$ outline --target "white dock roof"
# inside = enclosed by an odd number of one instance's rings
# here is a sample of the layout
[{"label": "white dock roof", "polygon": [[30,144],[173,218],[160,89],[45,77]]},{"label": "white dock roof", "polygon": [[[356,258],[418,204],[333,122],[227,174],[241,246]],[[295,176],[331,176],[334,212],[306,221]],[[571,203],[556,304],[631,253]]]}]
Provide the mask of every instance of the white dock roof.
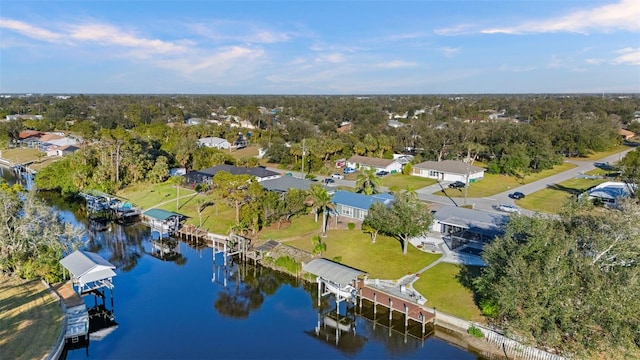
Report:
[{"label": "white dock roof", "polygon": [[341,285],[346,285],[357,279],[360,275],[366,275],[366,272],[356,269],[322,258],[318,259],[315,259],[303,266],[303,270],[312,274]]},{"label": "white dock roof", "polygon": [[116,267],[98,254],[79,250],[77,250],[72,253],[61,260],[60,261],[61,265],[65,268],[82,284],[86,284],[97,281],[114,277],[117,274],[113,271]]}]

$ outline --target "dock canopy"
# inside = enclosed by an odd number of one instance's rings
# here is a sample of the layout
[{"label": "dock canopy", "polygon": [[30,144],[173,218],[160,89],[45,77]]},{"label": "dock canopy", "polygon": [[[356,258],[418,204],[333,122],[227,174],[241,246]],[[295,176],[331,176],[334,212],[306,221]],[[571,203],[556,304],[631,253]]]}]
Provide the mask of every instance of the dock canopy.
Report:
[{"label": "dock canopy", "polygon": [[85,291],[85,285],[91,290],[98,282],[100,287],[104,286],[113,287],[110,282],[112,277],[117,276],[113,270],[117,267],[96,253],[77,250],[60,260],[61,265],[72,274],[73,282],[80,287],[81,292]]},{"label": "dock canopy", "polygon": [[155,220],[164,221],[173,217],[177,217],[180,218],[185,217],[181,214],[161,209],[151,209],[144,212],[144,216],[155,219]]},{"label": "dock canopy", "polygon": [[310,273],[335,283],[343,285],[350,284],[360,276],[368,274],[365,272],[322,258],[320,259],[315,259],[303,266],[303,270]]}]

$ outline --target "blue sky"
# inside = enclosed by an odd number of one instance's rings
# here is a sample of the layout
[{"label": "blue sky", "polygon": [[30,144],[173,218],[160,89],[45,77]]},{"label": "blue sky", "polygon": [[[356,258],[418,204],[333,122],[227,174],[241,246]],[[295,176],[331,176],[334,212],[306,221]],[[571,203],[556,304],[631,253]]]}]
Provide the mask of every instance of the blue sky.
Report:
[{"label": "blue sky", "polygon": [[1,0],[0,8],[0,93],[169,93],[206,94],[441,94],[464,93],[573,93],[640,92],[640,0],[599,1],[530,0],[408,1],[169,1],[75,1]]}]

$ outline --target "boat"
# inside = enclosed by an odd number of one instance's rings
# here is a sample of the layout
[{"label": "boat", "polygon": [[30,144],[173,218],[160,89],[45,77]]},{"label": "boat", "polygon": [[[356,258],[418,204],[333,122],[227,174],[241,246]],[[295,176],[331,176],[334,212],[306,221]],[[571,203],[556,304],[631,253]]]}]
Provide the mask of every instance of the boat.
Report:
[{"label": "boat", "polygon": [[325,285],[325,289],[333,293],[338,295],[342,298],[347,299],[355,298],[357,294],[357,290],[353,286],[349,285],[345,285],[341,286],[337,284],[325,279],[317,278],[318,282],[322,281]]}]

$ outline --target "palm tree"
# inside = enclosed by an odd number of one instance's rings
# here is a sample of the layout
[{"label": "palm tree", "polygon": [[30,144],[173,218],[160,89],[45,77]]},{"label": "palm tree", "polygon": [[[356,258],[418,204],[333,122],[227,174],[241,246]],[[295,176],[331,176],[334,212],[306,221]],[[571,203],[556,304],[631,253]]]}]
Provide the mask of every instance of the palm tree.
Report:
[{"label": "palm tree", "polygon": [[315,208],[316,214],[321,211],[323,212],[322,223],[321,231],[324,238],[326,235],[326,227],[328,215],[328,211],[332,211],[335,209],[335,205],[332,201],[332,197],[330,196],[325,188],[319,185],[315,185],[311,187],[310,193],[311,199]]},{"label": "palm tree", "polygon": [[357,177],[356,184],[356,188],[358,192],[362,192],[367,195],[371,195],[377,193],[377,189],[382,186],[381,179],[375,175],[377,169],[373,168],[369,168],[361,172]]}]

